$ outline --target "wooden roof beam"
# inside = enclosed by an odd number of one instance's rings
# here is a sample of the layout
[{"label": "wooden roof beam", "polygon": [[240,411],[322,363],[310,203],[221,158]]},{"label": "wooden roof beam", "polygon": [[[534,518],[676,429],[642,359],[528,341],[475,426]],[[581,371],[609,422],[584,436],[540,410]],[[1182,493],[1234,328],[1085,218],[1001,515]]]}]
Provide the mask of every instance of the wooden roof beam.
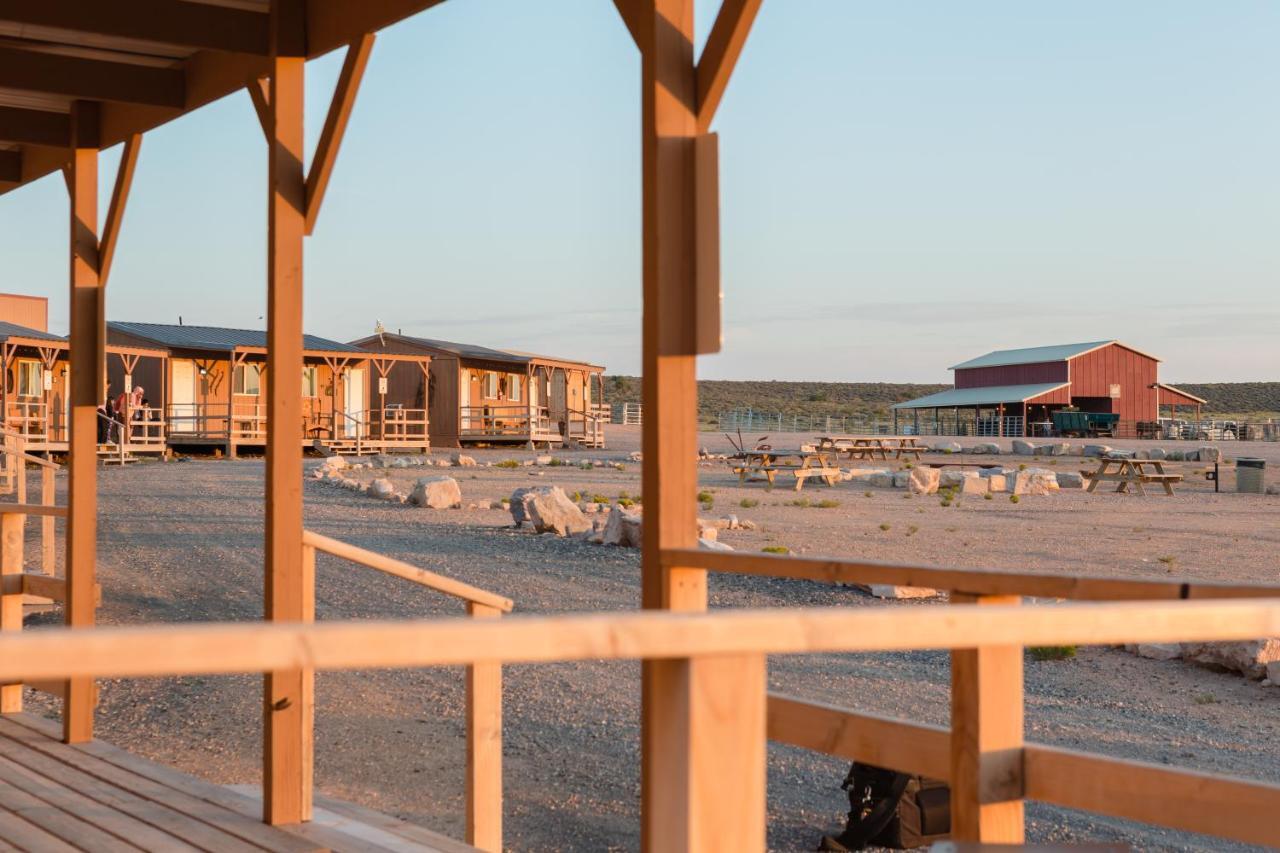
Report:
[{"label": "wooden roof beam", "polygon": [[185,75],[180,68],[164,68],[26,50],[6,46],[0,48],[0,86],[68,96],[79,99],[133,103],[181,109],[185,106]]},{"label": "wooden roof beam", "polygon": [[17,183],[22,180],[22,155],[20,151],[8,150],[0,150],[0,181],[6,182]]},{"label": "wooden roof beam", "polygon": [[118,169],[113,192],[99,245],[99,276],[102,287],[107,284],[122,220],[133,180],[142,138],[142,134],[134,134],[126,140]]},{"label": "wooden roof beam", "polygon": [[66,147],[70,137],[70,123],[68,114],[54,112],[8,107],[0,107],[0,141]]},{"label": "wooden roof beam", "polygon": [[99,36],[125,38],[200,49],[209,49],[267,55],[269,16],[264,12],[222,6],[164,0],[23,0],[0,0],[0,20],[30,25],[55,28]]},{"label": "wooden roof beam", "polygon": [[309,235],[313,232],[333,168],[375,40],[374,33],[366,33],[349,45],[343,67],[339,77],[314,158],[307,175],[306,183],[305,234]]},{"label": "wooden roof beam", "polygon": [[697,120],[699,132],[706,133],[711,124],[763,0],[724,0],[696,68],[697,98]]},{"label": "wooden roof beam", "polygon": [[643,35],[642,26],[643,16],[641,6],[641,0],[613,0],[617,11],[638,48],[643,42]]}]

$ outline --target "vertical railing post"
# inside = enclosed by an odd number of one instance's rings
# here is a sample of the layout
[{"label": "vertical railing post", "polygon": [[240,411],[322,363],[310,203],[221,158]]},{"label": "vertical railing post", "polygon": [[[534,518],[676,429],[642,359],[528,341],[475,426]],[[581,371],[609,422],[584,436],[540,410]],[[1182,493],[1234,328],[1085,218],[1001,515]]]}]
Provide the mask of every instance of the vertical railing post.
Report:
[{"label": "vertical railing post", "polygon": [[[961,649],[951,652],[952,701],[951,722],[951,837],[958,841],[990,843],[1023,843],[1024,835],[1022,751],[1024,732],[1023,655],[1022,646],[981,646],[971,649]],[[955,592],[951,593],[952,604],[1018,604],[1018,596],[977,596]]]},{"label": "vertical railing post", "polygon": [[[503,793],[502,748],[502,675],[500,662],[478,662],[468,665],[466,675],[467,754],[465,791],[466,801],[466,839],[468,844],[486,851],[502,851]],[[467,608],[469,616],[479,619],[500,618],[501,610],[469,601]]]},{"label": "vertical railing post", "polygon": [[[268,387],[266,477],[265,616],[272,622],[307,622],[308,600],[314,596],[313,577],[309,580],[303,545],[302,457],[298,433],[293,429],[302,419],[301,374],[302,369],[303,259],[306,201],[304,169],[304,84],[306,53],[306,0],[272,0],[270,11],[269,102],[271,117],[268,139],[268,316],[267,351]],[[273,824],[291,824],[311,819],[312,674],[303,669],[268,672],[264,680],[264,821]]]},{"label": "vertical railing post", "polygon": [[662,719],[675,723],[662,766],[669,771],[653,794],[659,801],[653,805],[665,819],[649,823],[647,841],[651,850],[670,851],[730,850],[742,853],[766,849],[766,664],[763,654],[742,654],[671,660],[656,674],[653,702]]},{"label": "vertical railing post", "polygon": [[[25,515],[6,511],[0,514],[0,633],[21,631],[23,623],[23,592],[20,586],[24,560],[23,545],[23,532]],[[17,713],[23,710],[23,688],[21,684],[0,685],[0,713]],[[16,588],[9,587],[16,583]]]},{"label": "vertical railing post", "polygon": [[[56,520],[51,514],[41,518],[41,545],[42,559],[41,564],[43,573],[51,576],[55,573],[56,559],[56,537],[55,530]],[[42,484],[41,497],[42,505],[52,507],[56,502],[56,488],[55,477],[56,471],[53,467],[43,466],[41,470],[41,480]]]}]

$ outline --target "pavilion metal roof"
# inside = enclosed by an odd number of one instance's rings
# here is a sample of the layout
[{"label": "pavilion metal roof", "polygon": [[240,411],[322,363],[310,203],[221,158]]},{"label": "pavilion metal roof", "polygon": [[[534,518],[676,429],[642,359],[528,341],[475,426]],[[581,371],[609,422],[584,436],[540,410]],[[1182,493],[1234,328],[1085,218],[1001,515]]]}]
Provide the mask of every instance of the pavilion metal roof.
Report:
[{"label": "pavilion metal roof", "polygon": [[1116,340],[1109,340],[994,351],[951,367],[952,370],[1050,362],[1065,361],[1112,344],[1118,345],[1157,361],[1159,359]]},{"label": "pavilion metal roof", "polygon": [[[107,324],[109,329],[157,343],[167,347],[198,350],[229,351],[239,348],[265,348],[267,344],[266,331],[216,327],[112,321]],[[304,334],[303,339],[303,349],[355,353],[364,351],[348,344]]]},{"label": "pavilion metal roof", "polygon": [[960,406],[991,405],[1023,402],[1067,386],[1071,383],[1057,382],[1018,385],[953,389],[892,405],[893,409],[941,408]]}]

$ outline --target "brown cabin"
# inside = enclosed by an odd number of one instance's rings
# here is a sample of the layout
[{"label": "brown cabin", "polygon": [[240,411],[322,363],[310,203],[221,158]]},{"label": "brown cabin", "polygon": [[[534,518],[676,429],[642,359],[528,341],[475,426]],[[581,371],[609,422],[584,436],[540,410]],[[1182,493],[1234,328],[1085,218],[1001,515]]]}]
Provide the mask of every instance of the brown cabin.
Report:
[{"label": "brown cabin", "polygon": [[603,367],[584,362],[385,332],[351,342],[358,349],[382,354],[411,353],[432,358],[427,392],[432,444],[453,447],[469,444],[576,445],[599,448],[604,446],[603,424],[609,419],[603,399]]},{"label": "brown cabin", "polygon": [[[170,446],[216,446],[234,456],[240,447],[266,447],[268,379],[265,332],[215,327],[124,322],[108,323],[108,337],[111,344],[161,346],[168,355],[159,374],[142,379],[165,389],[165,418]],[[427,412],[419,397],[394,390],[420,384],[429,369],[430,357],[407,354],[376,358],[350,345],[304,334],[303,399],[303,415],[298,434],[301,445],[354,453],[426,450],[430,446]]]}]

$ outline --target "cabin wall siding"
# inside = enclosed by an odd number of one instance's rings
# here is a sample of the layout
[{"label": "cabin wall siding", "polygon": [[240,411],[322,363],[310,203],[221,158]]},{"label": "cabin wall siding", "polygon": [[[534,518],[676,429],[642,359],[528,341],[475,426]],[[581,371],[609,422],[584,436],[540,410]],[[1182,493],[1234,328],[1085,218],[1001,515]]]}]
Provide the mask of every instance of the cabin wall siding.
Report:
[{"label": "cabin wall siding", "polygon": [[460,365],[458,359],[445,356],[434,356],[430,366],[431,387],[428,418],[430,443],[434,446],[445,447],[459,447],[459,443]]}]

